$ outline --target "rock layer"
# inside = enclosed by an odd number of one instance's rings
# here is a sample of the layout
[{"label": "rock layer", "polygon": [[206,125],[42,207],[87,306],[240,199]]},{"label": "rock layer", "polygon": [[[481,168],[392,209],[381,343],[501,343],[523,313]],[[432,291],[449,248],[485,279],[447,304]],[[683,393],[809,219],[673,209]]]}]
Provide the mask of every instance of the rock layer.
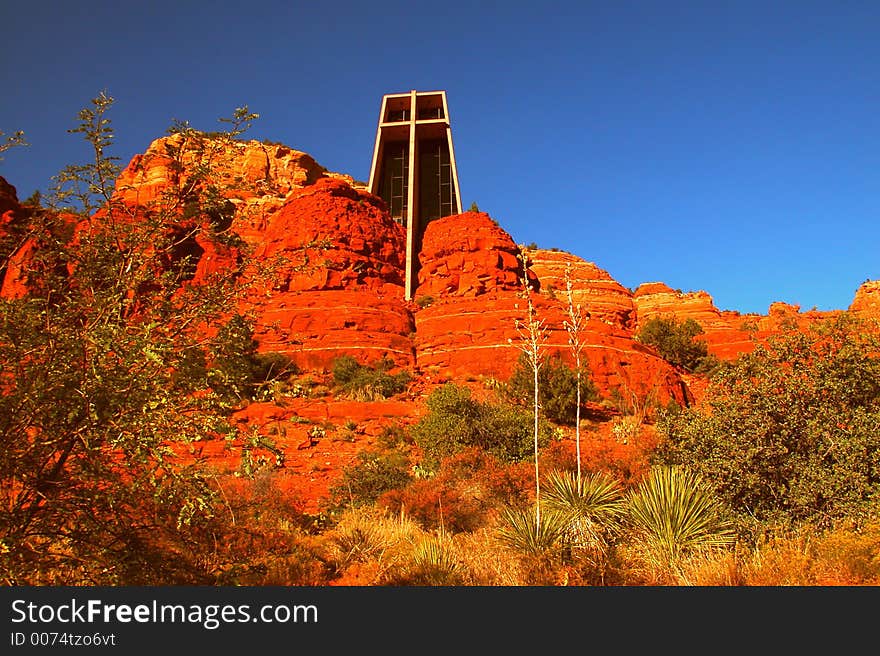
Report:
[{"label": "rock layer", "polygon": [[381,200],[338,179],[323,179],[295,193],[270,219],[260,244],[254,252],[254,259],[270,271],[251,273],[253,279],[242,302],[242,311],[254,315],[257,327],[255,337],[262,351],[281,352],[291,357],[302,367],[326,368],[340,355],[351,354],[366,362],[387,356],[402,365],[412,366],[414,358],[411,336],[414,326],[407,305],[403,299],[403,260],[405,234],[402,227],[390,219]]}]

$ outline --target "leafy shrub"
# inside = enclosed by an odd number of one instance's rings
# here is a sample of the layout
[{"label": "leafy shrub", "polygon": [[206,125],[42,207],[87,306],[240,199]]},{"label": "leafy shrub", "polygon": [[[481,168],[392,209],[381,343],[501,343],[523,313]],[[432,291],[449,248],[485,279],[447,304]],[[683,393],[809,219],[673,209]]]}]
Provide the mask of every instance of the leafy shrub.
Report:
[{"label": "leafy shrub", "polygon": [[659,462],[684,465],[702,474],[724,500],[745,518],[753,517],[762,522],[819,522],[821,527],[840,517],[864,518],[875,512],[880,494],[880,360],[876,357],[880,344],[877,335],[864,332],[865,326],[846,315],[818,327],[812,334],[796,333],[779,336],[719,370],[707,392],[707,403],[662,419],[658,427],[665,437],[656,455]]},{"label": "leafy shrub", "polygon": [[359,363],[353,356],[345,355],[334,360],[332,367],[332,373],[335,384],[341,391],[361,400],[371,400],[377,398],[387,398],[405,391],[411,379],[410,373],[404,370],[394,374],[388,372],[394,367],[394,363],[389,358],[384,358],[375,363],[373,367]]},{"label": "leafy shrub", "polygon": [[379,499],[379,504],[390,512],[395,513],[404,512],[424,528],[430,530],[440,529],[444,531],[454,532],[472,531],[482,523],[482,515],[479,501],[462,490],[442,479],[433,478],[416,480],[404,489],[390,490]]},{"label": "leafy shrub", "polygon": [[453,533],[473,531],[490,523],[498,506],[506,504],[522,505],[528,502],[534,478],[533,471],[523,463],[506,463],[476,447],[469,447],[442,460],[436,473],[427,478],[419,478],[403,490],[392,490],[381,497],[378,503],[393,513],[405,512],[425,529],[438,529]]},{"label": "leafy shrub", "polygon": [[648,320],[640,329],[636,336],[637,340],[644,344],[654,346],[665,360],[688,371],[695,371],[700,364],[702,359],[707,357],[708,349],[706,342],[694,339],[704,332],[701,326],[691,318],[681,323],[674,318],[655,317]]},{"label": "leafy shrub", "polygon": [[[474,446],[481,448],[502,460],[510,462],[522,460],[531,456],[534,446],[534,416],[525,409],[504,403],[481,402],[472,398],[470,389],[450,382],[430,394],[427,400],[428,413],[410,429],[414,441],[424,452],[426,463],[430,468],[436,468],[442,458],[455,453],[467,447]],[[548,443],[553,433],[552,426],[542,420],[539,426],[539,445]]]},{"label": "leafy shrub", "polygon": [[487,506],[504,505],[523,505],[529,500],[534,484],[534,471],[530,463],[524,461],[513,463],[505,462],[478,447],[468,447],[442,460],[437,477],[466,490],[471,497],[479,500]]},{"label": "leafy shrub", "polygon": [[356,462],[344,468],[342,480],[330,490],[330,500],[332,509],[376,503],[382,494],[390,490],[402,488],[409,484],[413,478],[409,470],[409,461],[406,455],[398,452],[361,451],[358,455]]},{"label": "leafy shrub", "polygon": [[[538,386],[539,402],[542,413],[550,420],[560,424],[574,425],[577,414],[577,372],[562,360],[561,356],[556,354],[544,358],[538,373]],[[516,403],[531,407],[534,394],[534,373],[524,352],[519,358],[513,373],[507,384],[504,394],[507,398]],[[598,394],[587,367],[582,367],[580,382],[582,404],[596,398]]]},{"label": "leafy shrub", "polygon": [[235,314],[220,329],[211,346],[210,363],[207,373],[207,380],[216,395],[226,402],[235,402],[244,399],[252,399],[258,396],[260,390],[272,381],[298,373],[296,366],[287,356],[279,353],[257,353],[257,343],[253,337],[253,331],[251,323],[239,314]]}]

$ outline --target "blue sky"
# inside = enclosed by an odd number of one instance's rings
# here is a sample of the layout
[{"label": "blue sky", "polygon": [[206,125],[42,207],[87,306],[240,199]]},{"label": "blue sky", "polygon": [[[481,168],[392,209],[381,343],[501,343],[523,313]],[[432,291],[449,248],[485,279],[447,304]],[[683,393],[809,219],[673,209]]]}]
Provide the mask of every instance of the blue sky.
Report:
[{"label": "blue sky", "polygon": [[859,284],[880,274],[880,2],[747,1],[463,2],[181,2],[1,1],[0,23],[6,27],[0,46],[0,131],[24,130],[31,146],[6,152],[0,171],[24,198],[36,189],[45,190],[63,165],[87,160],[85,144],[65,131],[74,125],[77,112],[104,88],[116,101],[111,115],[117,136],[115,153],[125,164],[178,118],[206,130],[218,129],[217,119],[244,105],[262,115],[249,136],[277,141],[311,154],[323,167],[367,179],[381,95],[395,91],[447,90],[463,205],[479,204],[519,242],[561,248],[599,265],[627,288],[655,280],[686,291],[706,290],[720,309],[765,313],[774,300],[798,304],[804,309],[846,309]]}]

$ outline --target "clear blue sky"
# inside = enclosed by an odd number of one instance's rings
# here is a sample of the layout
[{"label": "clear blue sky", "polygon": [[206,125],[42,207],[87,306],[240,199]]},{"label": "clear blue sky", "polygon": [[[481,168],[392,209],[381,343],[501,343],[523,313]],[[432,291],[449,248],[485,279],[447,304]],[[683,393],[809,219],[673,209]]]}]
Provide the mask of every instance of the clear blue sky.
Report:
[{"label": "clear blue sky", "polygon": [[178,118],[206,130],[219,128],[218,118],[245,104],[262,115],[250,135],[307,151],[327,168],[367,179],[381,95],[411,90],[447,90],[463,203],[477,202],[519,242],[562,248],[597,264],[628,288],[658,280],[685,291],[706,290],[720,309],[765,313],[773,300],[799,304],[804,309],[845,309],[863,280],[880,278],[880,2],[759,1],[449,2],[234,2],[1,1],[0,6],[0,131],[24,130],[31,147],[7,152],[0,171],[25,198],[66,164],[84,161],[88,154],[78,137],[67,134],[79,110],[103,88],[117,100],[111,116],[118,136],[116,154],[125,164]]}]

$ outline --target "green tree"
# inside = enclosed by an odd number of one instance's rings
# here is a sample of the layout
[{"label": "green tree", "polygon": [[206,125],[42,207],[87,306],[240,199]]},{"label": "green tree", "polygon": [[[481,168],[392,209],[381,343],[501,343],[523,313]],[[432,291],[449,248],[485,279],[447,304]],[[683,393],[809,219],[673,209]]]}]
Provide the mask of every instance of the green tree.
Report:
[{"label": "green tree", "polygon": [[[473,398],[470,390],[466,387],[448,383],[430,394],[426,401],[428,412],[411,428],[411,435],[416,444],[423,450],[427,466],[433,469],[437,467],[441,459],[473,446],[486,451],[502,460],[510,462],[523,460],[531,453],[533,438],[533,415],[519,407],[503,403],[483,402]],[[539,445],[545,445],[552,435],[552,427],[542,420],[539,424]]]},{"label": "green tree", "polygon": [[206,240],[217,237],[212,223],[199,212],[211,171],[207,167],[191,177],[185,189],[170,189],[148,207],[125,205],[114,192],[119,166],[109,152],[114,138],[108,112],[114,100],[103,92],[81,113],[73,133],[81,134],[91,148],[91,163],[66,167],[57,177],[48,208],[29,213],[27,231],[36,246],[26,281],[29,293],[20,298],[0,298],[0,445],[0,577],[6,584],[123,584],[210,581],[194,554],[188,531],[211,516],[215,494],[205,470],[178,457],[196,441],[234,435],[232,428],[217,411],[212,396],[190,392],[207,387],[205,379],[195,380],[210,344],[201,327],[217,327],[236,290],[236,271],[191,285],[178,245],[200,233]]},{"label": "green tree", "polygon": [[[597,394],[588,369],[584,366],[579,373],[563,361],[559,353],[542,357],[538,373],[539,412],[548,419],[559,424],[576,425],[583,402],[596,398]],[[526,354],[521,354],[513,372],[504,389],[504,395],[516,404],[527,405],[534,402],[534,372]]]},{"label": "green tree", "polygon": [[880,343],[875,328],[845,314],[807,333],[795,332],[776,337],[718,370],[707,392],[707,403],[666,416],[658,425],[665,438],[656,456],[660,462],[684,465],[702,474],[724,501],[745,518],[754,518],[763,522],[814,522],[823,527],[842,517],[863,518],[876,511],[880,490]]},{"label": "green tree", "polygon": [[643,324],[635,338],[642,343],[653,346],[657,349],[661,356],[669,362],[691,372],[696,370],[708,355],[708,349],[705,341],[694,339],[704,332],[701,326],[693,319],[688,319],[682,322],[672,318],[653,317]]}]

